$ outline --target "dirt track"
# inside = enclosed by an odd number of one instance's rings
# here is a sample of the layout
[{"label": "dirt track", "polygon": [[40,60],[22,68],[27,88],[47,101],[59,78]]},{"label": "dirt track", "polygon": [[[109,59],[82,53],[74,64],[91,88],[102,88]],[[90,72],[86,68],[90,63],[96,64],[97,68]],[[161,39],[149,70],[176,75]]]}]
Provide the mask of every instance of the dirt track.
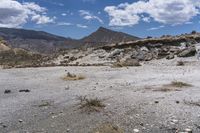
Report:
[{"label": "dirt track", "polygon": [[[54,133],[85,133],[93,131],[94,128],[98,127],[104,123],[109,123],[116,125],[127,133],[132,133],[134,129],[138,129],[141,133],[173,133],[177,130],[182,131],[187,128],[192,129],[194,133],[200,132],[200,103],[200,69],[198,64],[194,64],[178,67],[170,63],[157,65],[156,62],[146,64],[141,67],[123,68],[97,67],[63,67],[41,68],[12,69],[8,70],[0,70],[0,133],[22,133],[26,132],[33,133],[43,132]],[[93,112],[89,113],[79,108],[77,96],[86,96],[90,98],[97,98],[102,99],[106,107],[98,112]],[[176,80],[191,84],[193,87],[185,87],[170,91],[159,91],[162,87]],[[64,81],[60,78],[67,72],[84,75],[86,79],[78,81]],[[12,90],[10,94],[3,94],[6,89]],[[29,89],[31,92],[18,92],[22,89]]]}]

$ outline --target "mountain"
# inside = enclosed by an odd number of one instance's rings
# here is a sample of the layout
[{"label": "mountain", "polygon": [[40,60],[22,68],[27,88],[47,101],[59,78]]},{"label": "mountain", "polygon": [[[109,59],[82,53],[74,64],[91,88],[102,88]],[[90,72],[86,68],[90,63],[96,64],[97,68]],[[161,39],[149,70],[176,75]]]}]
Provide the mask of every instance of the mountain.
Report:
[{"label": "mountain", "polygon": [[55,52],[61,49],[82,48],[80,47],[95,47],[110,44],[122,42],[138,40],[139,38],[120,32],[113,31],[102,27],[100,27],[97,31],[88,36],[83,38],[84,39],[77,40],[69,38],[62,37],[45,32],[41,31],[27,30],[23,29],[5,28],[0,28],[0,37],[2,37],[7,43],[9,47],[14,48],[21,48],[30,51],[38,53],[50,54]]},{"label": "mountain", "polygon": [[72,48],[79,47],[76,45],[80,45],[79,41],[70,38],[66,38],[58,36],[41,31],[27,30],[23,29],[5,28],[0,28],[0,37],[2,37],[8,43],[10,47],[15,48],[20,48],[34,52],[45,53],[45,54],[54,52],[61,48]]},{"label": "mountain", "polygon": [[97,31],[82,39],[80,40],[86,44],[90,45],[91,46],[98,45],[102,45],[116,43],[122,42],[133,41],[140,39],[140,38],[133,36],[130,35],[125,33],[119,32],[104,28],[105,27],[100,27]]}]

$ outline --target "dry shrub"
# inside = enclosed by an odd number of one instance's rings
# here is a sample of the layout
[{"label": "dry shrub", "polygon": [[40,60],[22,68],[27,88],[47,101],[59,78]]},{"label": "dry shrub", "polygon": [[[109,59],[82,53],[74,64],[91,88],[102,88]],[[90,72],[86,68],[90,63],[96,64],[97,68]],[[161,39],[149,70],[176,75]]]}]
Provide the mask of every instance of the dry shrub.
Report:
[{"label": "dry shrub", "polygon": [[170,86],[180,88],[187,87],[191,87],[193,85],[179,81],[172,81],[170,85],[169,83]]},{"label": "dry shrub", "polygon": [[122,129],[115,125],[108,123],[107,124],[103,124],[96,128],[94,130],[92,133],[124,133],[124,131]]},{"label": "dry shrub", "polygon": [[85,77],[81,75],[78,75],[72,74],[69,72],[68,71],[67,75],[62,78],[64,80],[68,81],[69,80],[73,81],[77,80],[81,80],[85,79]]},{"label": "dry shrub", "polygon": [[80,107],[81,109],[85,109],[87,111],[92,112],[96,111],[94,112],[99,112],[100,110],[101,109],[105,107],[105,105],[101,102],[103,101],[97,98],[92,98],[90,99],[85,96],[81,96],[78,98],[80,101]]},{"label": "dry shrub", "polygon": [[200,107],[200,101],[188,101],[184,100],[184,103],[187,105],[196,106]]}]

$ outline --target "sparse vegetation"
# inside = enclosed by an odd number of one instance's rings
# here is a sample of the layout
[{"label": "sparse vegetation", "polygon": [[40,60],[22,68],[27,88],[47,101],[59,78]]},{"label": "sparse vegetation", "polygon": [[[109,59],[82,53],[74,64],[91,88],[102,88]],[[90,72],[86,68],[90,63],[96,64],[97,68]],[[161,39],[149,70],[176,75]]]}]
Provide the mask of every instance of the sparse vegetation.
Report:
[{"label": "sparse vegetation", "polygon": [[172,81],[170,85],[170,86],[179,88],[186,87],[191,87],[193,85],[179,81]]},{"label": "sparse vegetation", "polygon": [[122,129],[115,125],[108,123],[106,124],[101,125],[95,129],[94,130],[92,133],[124,133],[124,131]]},{"label": "sparse vegetation", "polygon": [[105,107],[105,106],[100,99],[96,98],[92,98],[90,99],[85,96],[81,96],[78,98],[80,101],[80,108],[83,109],[88,110],[86,111],[92,112],[97,111],[95,112],[101,111],[99,110]]},{"label": "sparse vegetation", "polygon": [[67,75],[62,78],[64,80],[68,81],[69,80],[73,81],[77,80],[81,80],[85,79],[85,77],[81,75],[78,75],[72,74],[69,72],[68,71]]},{"label": "sparse vegetation", "polygon": [[37,106],[40,107],[44,107],[51,106],[50,102],[44,102],[39,105]]},{"label": "sparse vegetation", "polygon": [[154,91],[166,92],[175,91],[181,91],[179,89],[166,87],[160,87],[153,90]]},{"label": "sparse vegetation", "polygon": [[193,101],[188,101],[184,100],[184,103],[188,105],[195,106],[196,106],[200,107],[200,101],[195,101],[197,102]]}]

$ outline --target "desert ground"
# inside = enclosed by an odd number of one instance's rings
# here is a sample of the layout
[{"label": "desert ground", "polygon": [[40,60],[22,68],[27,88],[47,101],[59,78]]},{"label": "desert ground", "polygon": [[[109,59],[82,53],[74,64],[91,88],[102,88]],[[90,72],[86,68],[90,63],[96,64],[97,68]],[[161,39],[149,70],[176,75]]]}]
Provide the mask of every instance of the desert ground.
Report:
[{"label": "desert ground", "polygon": [[[89,133],[132,133],[136,132],[143,133],[166,133],[187,132],[200,133],[200,71],[199,64],[195,57],[182,59],[178,58],[171,60],[161,59],[163,60],[154,60],[149,62],[145,62],[139,67],[133,67],[113,68],[109,66],[72,67],[57,67],[27,68],[0,69],[0,132],[3,133]],[[87,107],[81,108],[80,97],[86,97],[89,99],[99,98],[104,106],[100,108],[95,108],[95,110],[88,110]],[[84,76],[83,80],[63,80],[62,78],[68,72]],[[176,66],[177,60],[184,60],[185,66]],[[180,85],[172,84],[179,82],[186,83]],[[11,92],[5,94],[5,90],[10,90]],[[21,90],[30,90],[26,92],[18,92]]]}]

